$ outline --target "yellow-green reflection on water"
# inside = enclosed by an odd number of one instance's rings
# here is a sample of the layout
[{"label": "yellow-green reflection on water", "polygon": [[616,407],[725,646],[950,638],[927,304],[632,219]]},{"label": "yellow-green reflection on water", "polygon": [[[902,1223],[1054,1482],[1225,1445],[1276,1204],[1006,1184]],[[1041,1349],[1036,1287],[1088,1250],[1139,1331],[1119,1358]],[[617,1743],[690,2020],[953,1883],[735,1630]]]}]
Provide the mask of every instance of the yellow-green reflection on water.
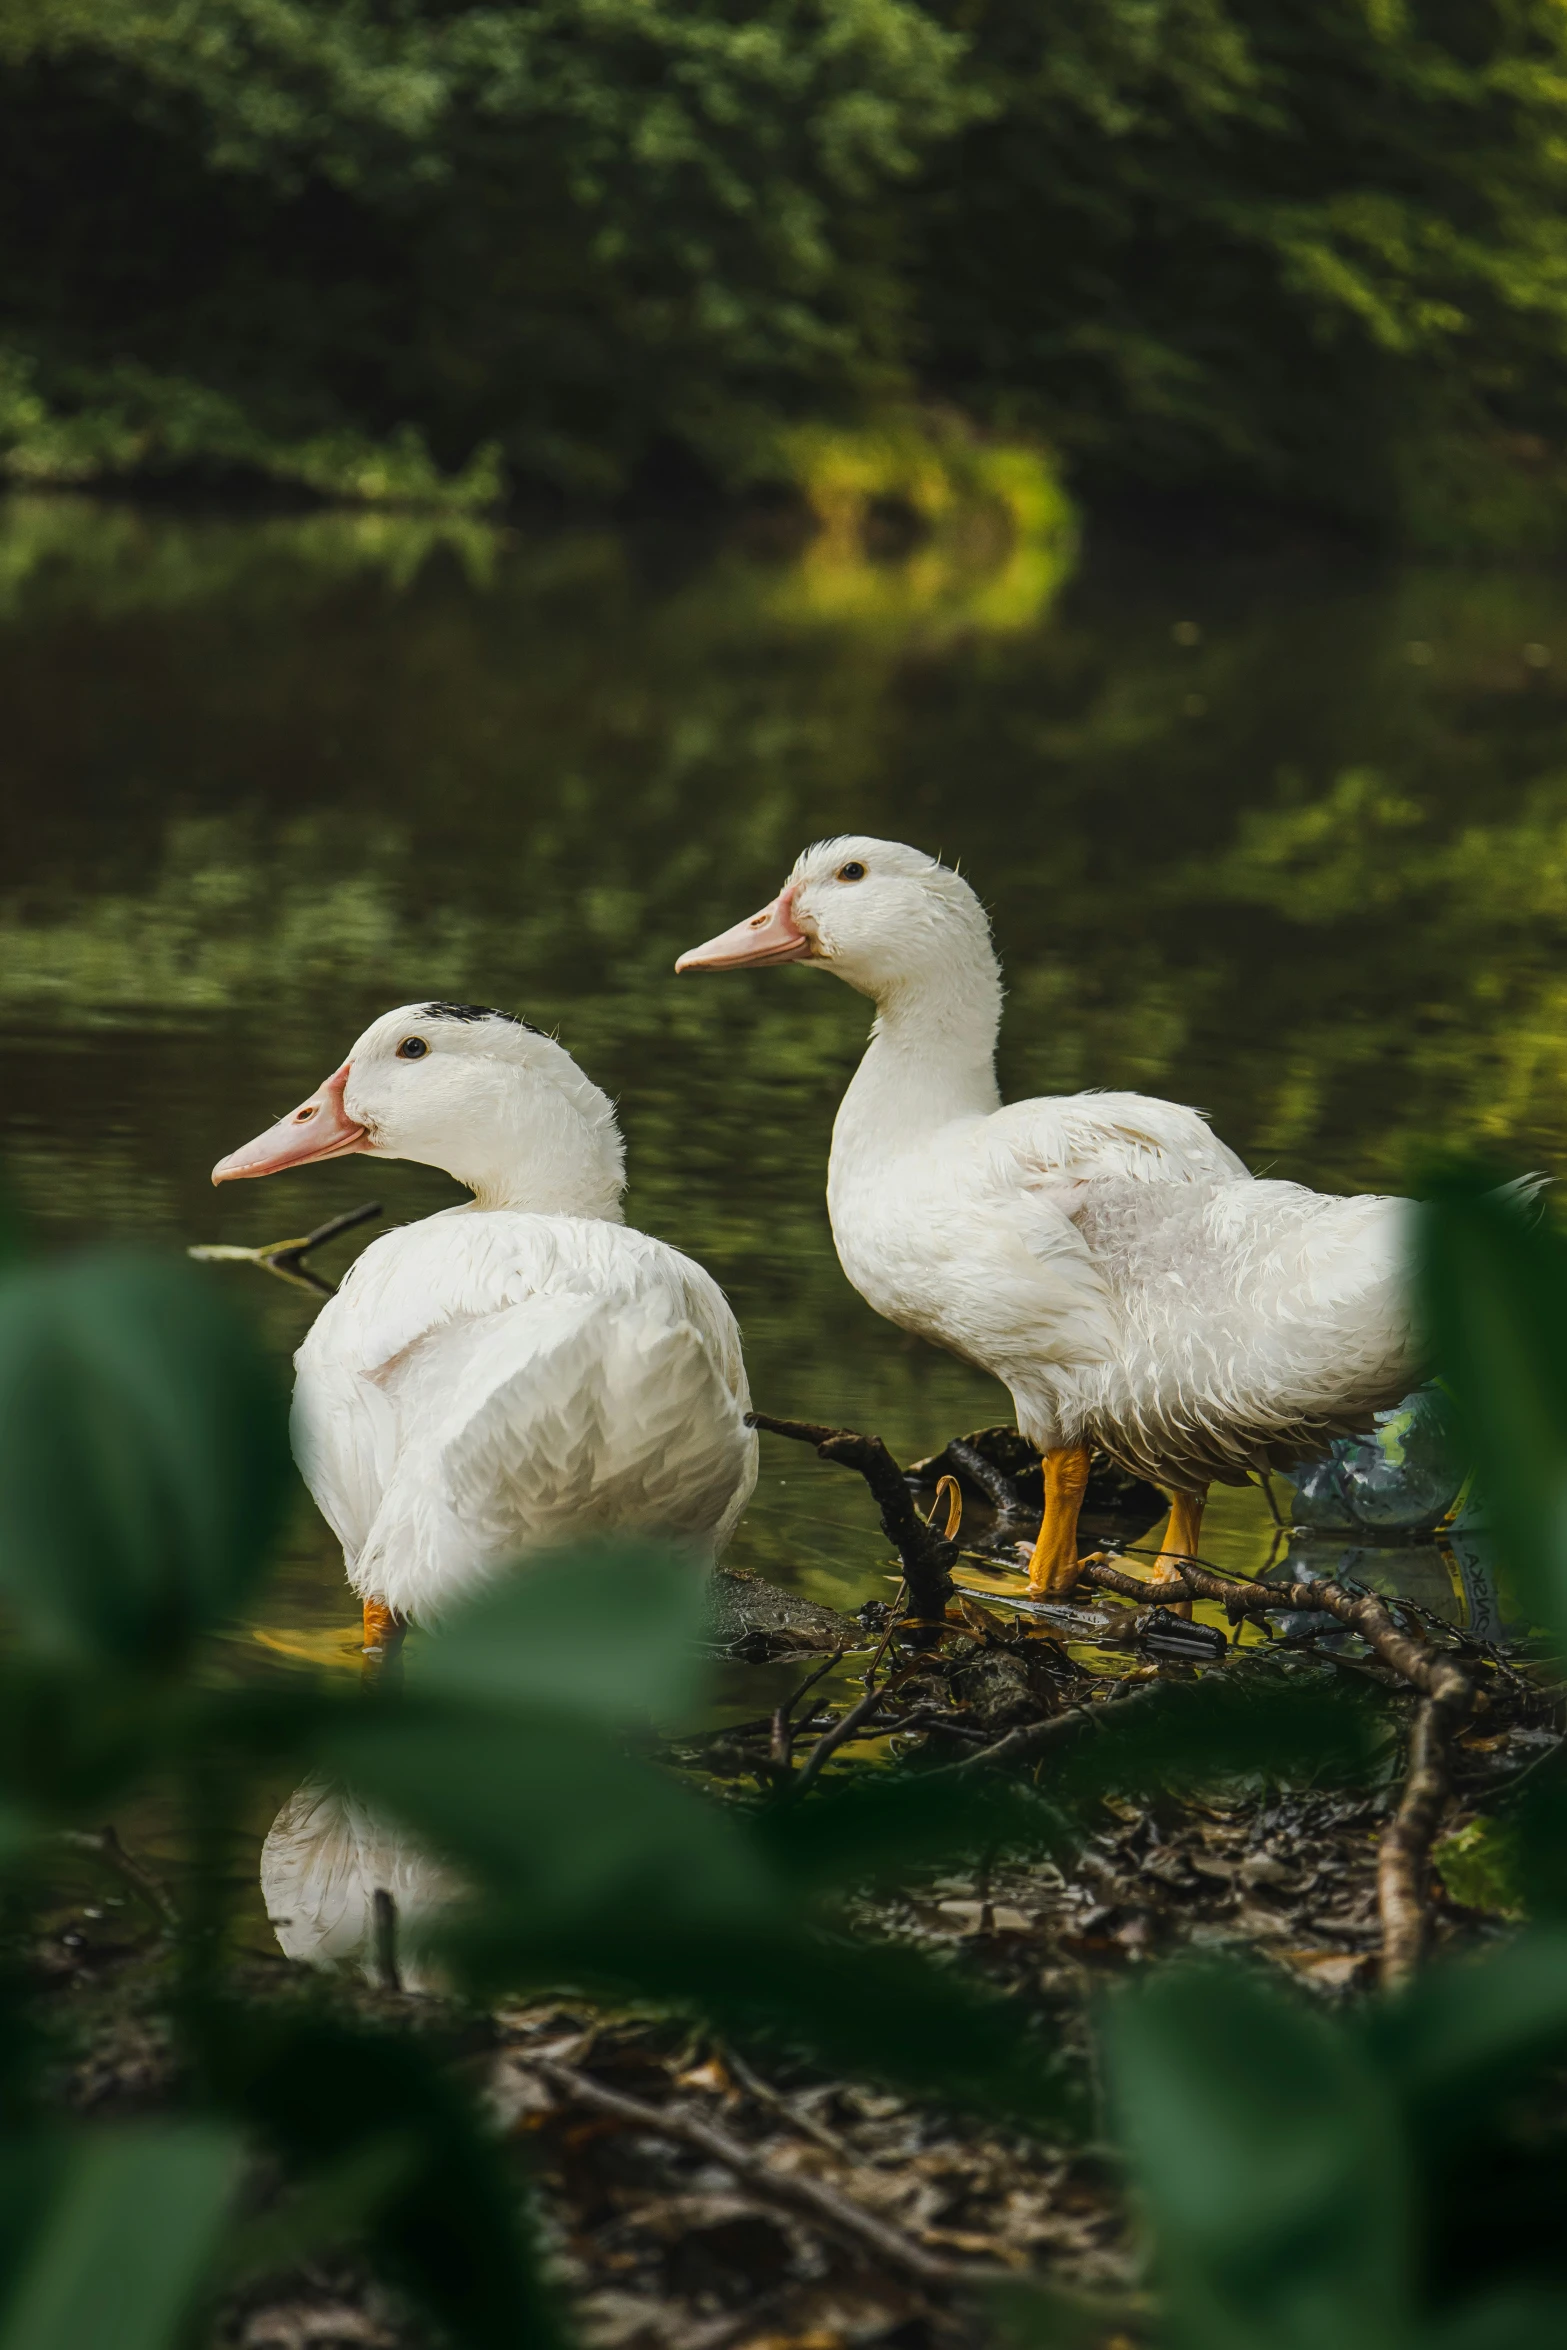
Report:
[{"label": "yellow-green reflection on water", "polygon": [[[1480,1145],[1508,1165],[1559,1168],[1567,1122],[1567,584],[1545,573],[1401,570],[1300,550],[1234,557],[1089,545],[1077,579],[1007,585],[914,554],[880,568],[815,547],[789,561],[679,533],[513,532],[385,518],[202,519],[30,499],[0,510],[0,692],[6,712],[7,854],[0,908],[0,1021],[9,1049],[4,1142],[16,1179],[50,1240],[131,1234],[161,1243],[280,1237],[375,1194],[401,1219],[454,1196],[427,1170],[342,1163],[213,1194],[210,1163],[316,1084],[377,1009],[433,995],[502,1003],[553,1027],[622,1105],[636,1220],[704,1259],[732,1293],[763,1408],[876,1428],[906,1456],[1007,1411],[999,1388],[875,1320],[837,1270],[821,1197],[830,1119],[867,1024],[862,1002],[803,970],[675,981],[674,954],[762,900],[806,840],[848,827],[910,838],[960,859],[992,907],[1011,986],[1003,1069],[1010,1092],[1129,1085],[1201,1103],[1257,1168],[1341,1187],[1398,1186],[1434,1148]],[[772,1439],[735,1558],[840,1604],[883,1590],[872,1517],[858,1481]],[[302,1508],[269,1638],[301,1654],[349,1657],[351,1614],[327,1537]],[[1209,1525],[1223,1564],[1258,1564],[1270,1529],[1260,1496],[1220,1496]],[[299,1340],[309,1303],[242,1271],[213,1273],[249,1295],[281,1356]]]}]

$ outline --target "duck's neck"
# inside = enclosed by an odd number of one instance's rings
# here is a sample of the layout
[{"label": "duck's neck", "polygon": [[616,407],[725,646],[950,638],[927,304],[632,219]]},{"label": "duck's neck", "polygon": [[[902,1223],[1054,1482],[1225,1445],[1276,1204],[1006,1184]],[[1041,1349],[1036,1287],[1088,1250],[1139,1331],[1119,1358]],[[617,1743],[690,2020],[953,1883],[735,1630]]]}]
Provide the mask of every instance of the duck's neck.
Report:
[{"label": "duck's neck", "polygon": [[474,1193],[473,1208],[483,1211],[501,1210],[623,1222],[624,1161],[620,1138],[606,1101],[601,1116],[584,1117],[555,1091],[541,1089],[524,1109],[469,1137],[459,1165],[446,1160],[448,1170]]},{"label": "duck's neck", "polygon": [[586,1183],[555,1176],[552,1171],[523,1167],[495,1171],[482,1176],[464,1175],[457,1177],[473,1191],[472,1207],[481,1211],[507,1210],[516,1212],[622,1222],[625,1217],[618,1182],[612,1188],[600,1179]]},{"label": "duck's neck", "polygon": [[870,1043],[843,1100],[834,1129],[834,1171],[845,1175],[858,1163],[919,1147],[935,1130],[955,1120],[990,1115],[1001,1103],[993,1063],[1002,1005],[1001,975],[987,941],[984,949],[951,966],[929,970],[880,994]]}]

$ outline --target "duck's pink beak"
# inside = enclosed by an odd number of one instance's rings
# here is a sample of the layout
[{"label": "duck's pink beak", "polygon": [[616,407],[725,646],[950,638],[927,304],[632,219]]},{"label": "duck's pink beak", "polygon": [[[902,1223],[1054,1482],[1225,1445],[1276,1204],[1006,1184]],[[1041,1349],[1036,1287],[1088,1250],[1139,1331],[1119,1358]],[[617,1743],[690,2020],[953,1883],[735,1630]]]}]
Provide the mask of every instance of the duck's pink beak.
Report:
[{"label": "duck's pink beak", "polygon": [[213,1185],[229,1180],[266,1176],[284,1169],[358,1151],[365,1146],[366,1130],[347,1115],[343,1096],[351,1064],[345,1063],[302,1105],[247,1144],[220,1160],[212,1170]]},{"label": "duck's pink beak", "polygon": [[724,969],[788,963],[807,958],[813,952],[811,940],[795,921],[793,913],[793,886],[785,888],[770,905],[723,933],[680,956],[675,966],[676,974],[693,969]]}]

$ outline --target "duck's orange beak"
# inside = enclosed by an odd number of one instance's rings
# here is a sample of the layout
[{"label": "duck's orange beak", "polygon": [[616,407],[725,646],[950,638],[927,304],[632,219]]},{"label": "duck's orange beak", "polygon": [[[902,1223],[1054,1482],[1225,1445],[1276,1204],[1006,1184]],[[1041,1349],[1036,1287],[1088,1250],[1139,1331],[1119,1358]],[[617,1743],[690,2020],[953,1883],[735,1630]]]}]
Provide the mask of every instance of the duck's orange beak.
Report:
[{"label": "duck's orange beak", "polygon": [[725,969],[788,963],[808,958],[813,950],[812,941],[796,922],[793,913],[793,887],[786,887],[770,905],[704,944],[682,954],[675,965],[676,974],[693,969]]},{"label": "duck's orange beak", "polygon": [[212,1170],[213,1185],[229,1180],[264,1176],[296,1166],[358,1151],[366,1145],[366,1129],[349,1118],[344,1105],[344,1091],[351,1066],[347,1062],[303,1104],[247,1144],[220,1160]]}]

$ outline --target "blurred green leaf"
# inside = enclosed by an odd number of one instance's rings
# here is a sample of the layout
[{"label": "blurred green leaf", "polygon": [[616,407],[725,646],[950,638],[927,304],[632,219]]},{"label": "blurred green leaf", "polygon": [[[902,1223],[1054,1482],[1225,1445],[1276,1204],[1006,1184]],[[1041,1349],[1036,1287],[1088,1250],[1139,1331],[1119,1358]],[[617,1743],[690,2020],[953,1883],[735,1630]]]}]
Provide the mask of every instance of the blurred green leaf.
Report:
[{"label": "blurred green leaf", "polygon": [[237,2133],[212,2125],[180,2124],[106,2129],[84,2137],[72,2151],[39,2226],[29,2257],[7,2298],[0,2324],[0,2350],[160,2350],[176,2341],[211,2272],[221,2232],[242,2176],[245,2149]]},{"label": "blurred green leaf", "polygon": [[1084,2118],[1055,2048],[1032,2037],[1019,2003],[981,1989],[917,1953],[857,1936],[852,1943],[787,1916],[754,1921],[666,1913],[665,1904],[619,1905],[570,1919],[542,1921],[525,1903],[495,1900],[453,1919],[432,1940],[456,1973],[478,1994],[565,1984],[603,1997],[644,1999],[702,2016],[739,2040],[758,2038],[792,2049],[827,2067],[1038,2126],[1067,2126]]},{"label": "blurred green leaf", "polygon": [[0,2309],[4,2304],[42,2237],[46,2215],[76,2148],[60,2127],[41,2122],[38,2092],[40,2045],[20,2024],[22,1988],[13,1975],[5,1984],[6,2003],[0,2014],[0,2050],[5,2072],[6,2127],[0,2134]]},{"label": "blurred green leaf", "polygon": [[1449,1898],[1472,1909],[1520,1916],[1523,1906],[1521,1838],[1516,1824],[1478,1816],[1434,1844],[1432,1860]]},{"label": "blurred green leaf", "polygon": [[1081,1834],[1079,1814],[1115,1788],[1186,1787],[1245,1773],[1326,1781],[1364,1777],[1378,1759],[1389,1734],[1373,1694],[1324,1682],[1284,1681],[1266,1664],[1256,1671],[1209,1673],[1199,1683],[1162,1685],[1133,1709],[1101,1708],[1092,1733],[1049,1759],[1048,1793],[996,1779],[913,1772],[823,1790],[806,1803],[764,1805],[756,1815],[758,1845],[798,1882],[815,1888],[895,1882],[913,1871],[980,1850],[1057,1850]]},{"label": "blurred green leaf", "polygon": [[8,1272],[21,1263],[28,1253],[30,1235],[27,1221],[7,1169],[0,1165],[0,1275]]},{"label": "blurred green leaf", "polygon": [[832,2063],[884,2072],[1010,2112],[1060,2111],[1063,2096],[1049,2059],[1030,2056],[1014,2009],[976,1994],[913,1953],[839,1943],[807,1929],[798,1883],[776,1866],[751,1816],[624,1754],[604,1735],[572,1720],[447,1715],[413,1705],[371,1710],[337,1737],[333,1755],[359,1797],[401,1820],[471,1881],[480,1899],[427,1930],[423,1938],[477,1990],[560,1981],[680,2004],[744,2029],[784,2033]]},{"label": "blurred green leaf", "polygon": [[1134,1708],[1105,1707],[1094,1737],[1082,1739],[1052,1764],[1048,1781],[1053,1802],[1082,1806],[1119,1787],[1144,1796],[1151,1787],[1193,1788],[1227,1777],[1257,1775],[1322,1783],[1353,1782],[1370,1772],[1388,1738],[1385,1715],[1372,1693],[1323,1680],[1285,1679],[1269,1658],[1208,1673],[1198,1682],[1161,1684]]},{"label": "blurred green leaf", "polygon": [[1012,2350],[1101,2350],[1112,2335],[1124,2342],[1130,2315],[1125,2305],[1102,2295],[1072,2292],[1022,2280],[990,2287],[984,2304],[994,2319],[999,2339]]},{"label": "blurred green leaf", "polygon": [[129,1785],[177,1742],[193,1712],[185,1697],[110,1668],[24,1653],[0,1659],[0,1796],[20,1816],[54,1826],[96,1817],[121,1798]]},{"label": "blurred green leaf", "polygon": [[208,2062],[219,2097],[281,2156],[305,2189],[340,2190],[356,2161],[380,2162],[391,2145],[409,2150],[409,2161],[382,2169],[382,2193],[367,2196],[360,2236],[378,2269],[402,2285],[465,2350],[551,2350],[562,2338],[554,2303],[542,2280],[519,2181],[474,2100],[439,2051],[407,2033],[375,2029],[322,2012],[286,2014],[236,2007],[220,2011],[207,2023]]},{"label": "blurred green leaf", "polygon": [[1526,1782],[1511,1795],[1506,1825],[1516,1836],[1517,1884],[1524,1906],[1537,1917],[1567,1918],[1567,1750],[1559,1748],[1528,1774]]},{"label": "blurred green leaf", "polygon": [[1417,1228],[1420,1303],[1438,1368],[1453,1396],[1505,1563],[1536,1618],[1567,1643],[1567,1245],[1510,1192],[1498,1190],[1485,1175],[1463,1172],[1432,1183]]},{"label": "blurred green leaf", "polygon": [[1406,2160],[1393,2103],[1359,2048],[1330,2022],[1241,1969],[1171,1967],[1140,1992],[1125,1994],[1109,2008],[1105,2043],[1110,2088],[1142,2203],[1153,2225],[1173,2338],[1193,2350],[1392,2350],[1409,2339],[1413,2249]]},{"label": "blurred green leaf", "polygon": [[1507,2100],[1519,2082],[1537,2076],[1542,2064],[1567,2058],[1567,1929],[1536,1926],[1495,1950],[1429,1969],[1398,1997],[1368,2011],[1363,2027],[1369,2049],[1406,2107],[1415,2137],[1474,2129],[1481,2105]]},{"label": "blurred green leaf", "polygon": [[1547,2350],[1548,2344],[1567,2341],[1567,2292],[1543,2286],[1507,2285],[1454,2314],[1444,2316],[1422,2339],[1422,2350]]},{"label": "blurred green leaf", "polygon": [[841,1887],[905,1886],[912,1873],[982,1851],[1058,1851],[1075,1843],[1077,1830],[1065,1813],[1031,1787],[993,1779],[953,1779],[942,1774],[915,1772],[823,1787],[804,1802],[764,1802],[754,1813],[755,1840],[770,1862],[805,1890],[828,1892]]},{"label": "blurred green leaf", "polygon": [[0,1585],[26,1641],[33,1646],[137,1668],[166,1668],[186,1653],[195,1637],[243,1607],[262,1573],[290,1480],[286,1433],[277,1385],[258,1349],[200,1276],[183,1266],[105,1254],[23,1270],[0,1285]]},{"label": "blurred green leaf", "polygon": [[32,1859],[45,1832],[42,1822],[25,1808],[8,1799],[0,1798],[0,1876]]},{"label": "blurred green leaf", "polygon": [[421,1647],[416,1667],[420,1691],[461,1701],[542,1708],[616,1726],[672,1714],[693,1699],[705,1671],[699,1648],[710,1604],[705,1571],[691,1557],[647,1543],[626,1541],[528,1560],[449,1618]]},{"label": "blurred green leaf", "polygon": [[254,2278],[292,2269],[319,2252],[365,2237],[376,2211],[392,2193],[407,2184],[423,2159],[417,2142],[407,2131],[357,2146],[273,2209],[235,2229],[223,2262],[223,2282],[229,2290]]},{"label": "blurred green leaf", "polygon": [[746,1837],[743,1820],[670,1775],[623,1753],[607,1736],[570,1717],[450,1714],[413,1706],[370,1710],[339,1732],[328,1751],[341,1774],[365,1801],[401,1820],[494,1896],[526,1903],[542,1924],[620,1906],[630,1914],[658,1913],[710,1919],[784,1915],[781,1891]]},{"label": "blurred green leaf", "polygon": [[1560,2212],[1567,2199],[1567,2135],[1561,2101],[1562,2066],[1567,2062],[1567,1931],[1535,1928],[1503,1946],[1432,1967],[1399,1995],[1370,2004],[1350,2025],[1397,2102],[1415,2174],[1426,2253],[1425,2299],[1446,2314],[1458,2309],[1466,2296],[1506,2285],[1512,2293],[1567,2290],[1567,2265],[1561,2250]]}]

